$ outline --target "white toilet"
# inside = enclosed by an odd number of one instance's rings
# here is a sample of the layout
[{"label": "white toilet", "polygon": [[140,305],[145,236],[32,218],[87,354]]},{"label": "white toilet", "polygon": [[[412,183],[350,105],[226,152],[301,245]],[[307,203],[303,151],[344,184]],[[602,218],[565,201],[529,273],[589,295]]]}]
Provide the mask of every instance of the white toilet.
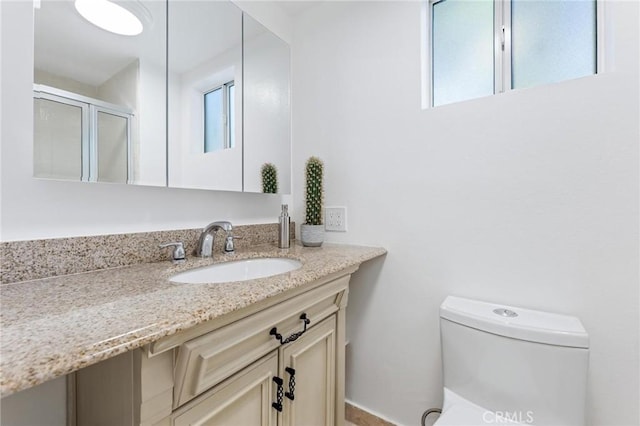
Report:
[{"label": "white toilet", "polygon": [[450,296],[440,306],[440,323],[444,377],[444,402],[441,416],[434,424],[440,426],[463,426],[513,424],[531,424],[540,426],[561,425],[584,425],[589,346],[589,338],[579,318]]}]

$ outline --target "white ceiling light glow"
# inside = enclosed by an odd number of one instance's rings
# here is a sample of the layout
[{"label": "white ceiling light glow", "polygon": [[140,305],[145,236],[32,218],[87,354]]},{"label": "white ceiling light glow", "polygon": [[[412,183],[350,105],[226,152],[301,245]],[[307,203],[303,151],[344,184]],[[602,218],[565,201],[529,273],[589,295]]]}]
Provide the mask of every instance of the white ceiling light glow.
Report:
[{"label": "white ceiling light glow", "polygon": [[75,0],[75,8],[83,17],[93,24],[110,32],[122,35],[133,36],[142,33],[143,29],[143,23],[134,13],[122,6],[114,2],[107,0]]}]

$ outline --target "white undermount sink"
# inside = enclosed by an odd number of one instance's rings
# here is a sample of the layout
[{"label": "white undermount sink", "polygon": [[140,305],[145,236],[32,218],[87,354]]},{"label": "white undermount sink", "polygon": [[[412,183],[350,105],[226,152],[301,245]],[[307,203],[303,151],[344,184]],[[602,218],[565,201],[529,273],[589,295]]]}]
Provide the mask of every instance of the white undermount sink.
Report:
[{"label": "white undermount sink", "polygon": [[217,283],[237,281],[242,281],[259,278],[263,278],[288,272],[298,269],[302,266],[301,262],[293,259],[283,258],[259,258],[257,259],[250,259],[220,263],[183,272],[170,277],[170,281],[177,283],[187,283],[191,284],[210,283]]}]

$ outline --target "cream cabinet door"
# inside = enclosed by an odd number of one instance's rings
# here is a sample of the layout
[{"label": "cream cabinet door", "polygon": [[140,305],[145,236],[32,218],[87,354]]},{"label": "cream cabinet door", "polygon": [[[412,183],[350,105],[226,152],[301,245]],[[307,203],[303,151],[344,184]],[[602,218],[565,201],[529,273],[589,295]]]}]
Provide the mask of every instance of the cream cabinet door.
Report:
[{"label": "cream cabinet door", "polygon": [[[281,348],[280,369],[284,383],[284,389],[287,394],[293,393],[293,400],[286,396],[283,400],[283,412],[281,416],[281,426],[334,426],[335,416],[336,345],[336,316],[332,316],[312,328],[296,341]],[[293,381],[291,378],[293,372]]]},{"label": "cream cabinet door", "polygon": [[275,399],[275,392],[276,386],[273,382],[273,378],[278,372],[278,352],[274,351],[273,353],[240,371],[206,393],[191,404],[174,413],[172,425],[177,426],[198,426],[202,425],[229,426],[277,426],[277,411],[270,406]]}]

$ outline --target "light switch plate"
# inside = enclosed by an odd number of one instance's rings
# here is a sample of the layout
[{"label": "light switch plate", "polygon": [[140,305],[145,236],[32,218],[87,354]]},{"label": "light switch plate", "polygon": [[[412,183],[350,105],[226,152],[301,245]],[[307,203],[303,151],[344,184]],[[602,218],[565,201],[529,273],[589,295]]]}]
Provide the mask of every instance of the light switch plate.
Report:
[{"label": "light switch plate", "polygon": [[347,232],[347,219],[346,215],[347,211],[346,207],[339,206],[335,207],[325,207],[325,231]]}]

